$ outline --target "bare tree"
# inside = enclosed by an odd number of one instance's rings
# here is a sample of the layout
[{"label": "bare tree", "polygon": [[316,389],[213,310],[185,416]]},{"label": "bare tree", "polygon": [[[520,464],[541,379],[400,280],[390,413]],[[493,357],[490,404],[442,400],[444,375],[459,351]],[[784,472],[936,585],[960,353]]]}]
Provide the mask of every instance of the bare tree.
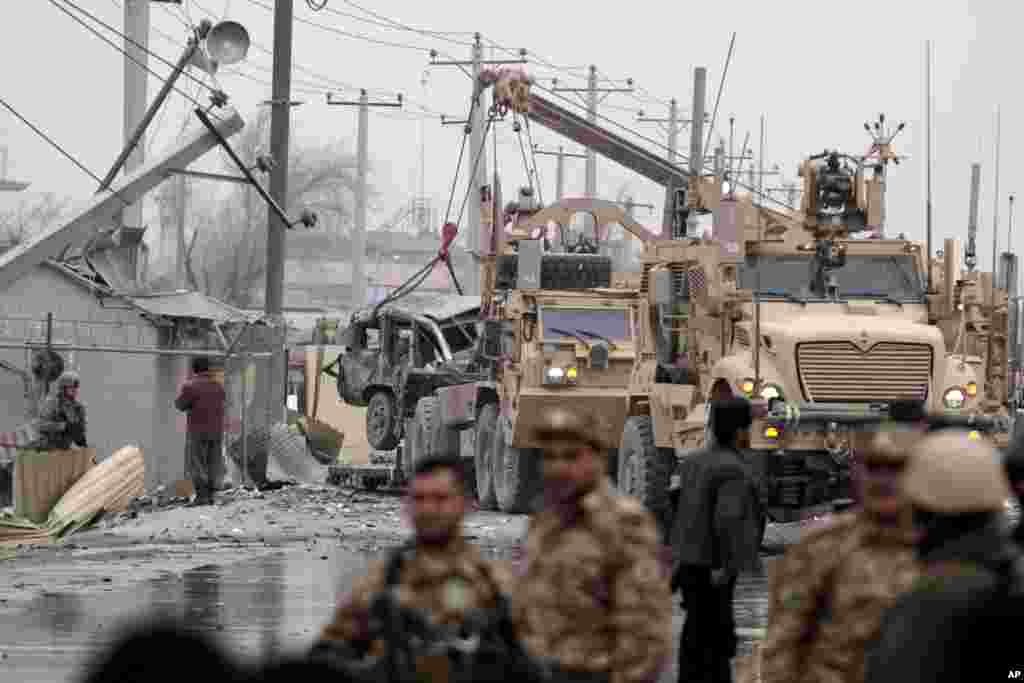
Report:
[{"label": "bare tree", "polygon": [[[265,256],[268,207],[253,188],[245,185],[234,186],[227,198],[205,200],[192,191],[189,199],[188,218],[192,231],[186,251],[185,267],[190,287],[243,308],[251,304],[251,292],[265,274]],[[356,184],[356,161],[341,143],[315,145],[296,140],[292,145],[288,173],[288,195],[283,208],[291,215],[304,208],[316,211],[320,220],[318,225],[351,226],[353,195]],[[233,149],[248,167],[255,167],[260,156],[268,148],[270,116],[265,109],[232,142]],[[178,220],[178,183],[166,183],[161,196],[165,207],[164,220]],[[222,154],[226,171],[237,174],[237,169],[226,154]],[[254,173],[261,182],[267,180],[258,171]]]},{"label": "bare tree", "polygon": [[0,212],[0,248],[9,248],[19,244],[54,225],[70,209],[71,201],[68,197],[60,197],[54,193],[47,193],[27,199],[23,199],[15,206]]}]

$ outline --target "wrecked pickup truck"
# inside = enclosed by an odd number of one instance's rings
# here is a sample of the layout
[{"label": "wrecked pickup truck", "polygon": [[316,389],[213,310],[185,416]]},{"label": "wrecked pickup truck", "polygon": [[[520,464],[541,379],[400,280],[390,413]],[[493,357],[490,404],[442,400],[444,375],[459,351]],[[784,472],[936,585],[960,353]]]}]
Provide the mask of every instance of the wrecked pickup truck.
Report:
[{"label": "wrecked pickup truck", "polygon": [[433,402],[419,400],[432,396],[439,387],[485,379],[476,360],[480,297],[413,293],[391,303],[367,308],[354,313],[347,328],[340,331],[335,342],[345,348],[335,365],[326,371],[336,375],[339,398],[350,405],[365,406],[367,440],[375,451],[395,451],[405,438],[399,453],[402,474],[408,475],[415,461],[429,453],[441,451],[458,451],[458,443],[436,443],[439,439],[459,437],[434,426],[439,416]]}]

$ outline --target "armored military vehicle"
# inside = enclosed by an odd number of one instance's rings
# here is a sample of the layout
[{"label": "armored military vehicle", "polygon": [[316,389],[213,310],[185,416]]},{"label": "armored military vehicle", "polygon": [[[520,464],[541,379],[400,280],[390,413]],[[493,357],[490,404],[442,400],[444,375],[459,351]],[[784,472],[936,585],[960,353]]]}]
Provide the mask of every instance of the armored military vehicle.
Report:
[{"label": "armored military vehicle", "polygon": [[[841,423],[816,421],[813,428],[796,428],[800,417],[784,407],[792,402],[823,410],[879,408],[897,400],[925,400],[928,412],[944,411],[957,415],[1005,415],[1006,349],[1006,293],[993,287],[990,273],[960,274],[956,243],[948,239],[941,265],[929,260],[922,243],[870,233],[881,222],[882,173],[866,178],[869,161],[833,152],[809,158],[800,166],[805,188],[800,211],[777,210],[755,205],[750,196],[716,196],[715,240],[686,239],[646,243],[642,287],[646,302],[628,411],[619,451],[618,486],[641,499],[667,523],[671,520],[670,486],[677,462],[709,442],[708,401],[731,396],[746,396],[759,404],[746,457],[757,475],[769,518],[788,522],[827,511],[850,497],[851,438]],[[893,152],[883,145],[874,164],[884,165]],[[997,430],[986,437],[1005,442],[1007,434]]]}]

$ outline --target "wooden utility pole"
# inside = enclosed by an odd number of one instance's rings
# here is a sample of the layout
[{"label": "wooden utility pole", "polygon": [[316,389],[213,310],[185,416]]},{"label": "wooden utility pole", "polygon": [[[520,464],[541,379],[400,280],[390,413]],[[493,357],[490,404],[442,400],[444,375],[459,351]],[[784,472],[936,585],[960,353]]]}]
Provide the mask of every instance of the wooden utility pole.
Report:
[{"label": "wooden utility pole", "polygon": [[365,266],[368,191],[368,120],[370,107],[402,107],[402,96],[398,95],[397,102],[369,102],[367,90],[361,89],[359,100],[353,101],[335,100],[329,92],[327,96],[327,104],[338,106],[355,106],[359,108],[358,120],[357,163],[357,179],[355,217],[352,234],[351,259],[351,302],[354,311],[367,304]]},{"label": "wooden utility pole", "polygon": [[[286,326],[283,316],[284,271],[286,223],[273,211],[268,211],[268,222],[266,258],[265,313],[273,331],[269,340],[272,353],[269,362],[262,367],[264,379],[256,385],[267,390],[255,395],[264,397],[267,428],[283,420],[285,415],[286,337]],[[275,163],[270,173],[269,194],[283,210],[287,211],[287,193],[291,99],[293,0],[275,0],[272,77],[270,151]]]}]

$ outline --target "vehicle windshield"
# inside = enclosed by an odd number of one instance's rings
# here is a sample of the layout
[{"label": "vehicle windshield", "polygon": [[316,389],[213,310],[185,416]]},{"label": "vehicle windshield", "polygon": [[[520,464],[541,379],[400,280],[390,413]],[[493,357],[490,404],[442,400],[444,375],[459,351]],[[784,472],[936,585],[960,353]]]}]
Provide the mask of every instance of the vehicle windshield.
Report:
[{"label": "vehicle windshield", "polygon": [[576,335],[597,340],[603,338],[614,341],[632,339],[632,333],[628,308],[622,307],[583,307],[543,306],[541,312],[541,320],[543,327],[543,337],[549,339],[570,338]]},{"label": "vehicle windshield", "polygon": [[[913,257],[907,254],[891,255],[861,255],[847,254],[846,265],[833,271],[839,286],[839,298],[882,297],[898,300],[921,300],[925,294],[921,275],[914,267]],[[756,266],[741,264],[739,271],[739,286],[752,291],[757,283],[756,267],[760,272],[759,292],[767,296],[799,297],[804,300],[821,299],[812,295],[810,284],[811,254],[790,254],[786,255],[765,255],[754,257]]]}]

